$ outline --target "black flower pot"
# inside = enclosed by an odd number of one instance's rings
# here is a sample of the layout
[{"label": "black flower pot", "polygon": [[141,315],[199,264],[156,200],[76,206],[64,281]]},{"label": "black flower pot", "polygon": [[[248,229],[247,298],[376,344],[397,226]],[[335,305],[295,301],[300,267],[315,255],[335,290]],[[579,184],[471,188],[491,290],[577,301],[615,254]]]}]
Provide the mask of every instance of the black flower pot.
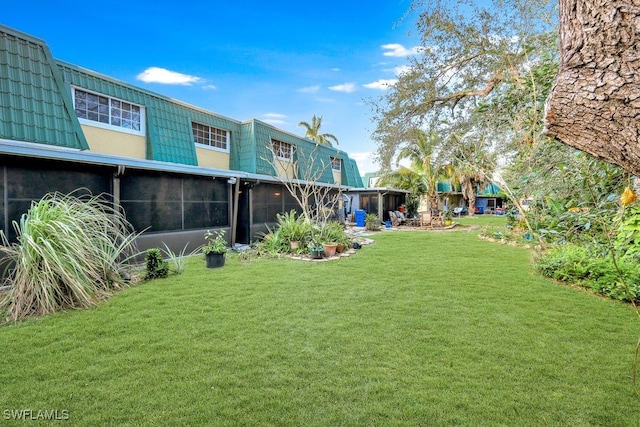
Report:
[{"label": "black flower pot", "polygon": [[207,254],[206,255],[206,267],[209,268],[216,268],[224,266],[225,260],[225,254],[223,253],[209,253]]}]

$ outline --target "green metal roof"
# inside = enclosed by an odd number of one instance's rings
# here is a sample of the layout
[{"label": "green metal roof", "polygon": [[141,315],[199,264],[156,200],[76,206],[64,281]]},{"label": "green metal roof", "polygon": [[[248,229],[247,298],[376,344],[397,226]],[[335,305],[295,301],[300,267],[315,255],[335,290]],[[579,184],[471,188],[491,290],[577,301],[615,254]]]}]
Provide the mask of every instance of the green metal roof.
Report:
[{"label": "green metal roof", "polygon": [[[241,157],[243,161],[239,163],[240,170],[253,173],[272,175],[276,174],[272,160],[271,143],[273,139],[290,144],[295,147],[294,160],[297,164],[296,179],[312,179],[321,182],[334,183],[333,173],[330,164],[332,158],[339,158],[343,160],[342,186],[358,187],[362,185],[356,162],[345,152],[329,145],[320,145],[310,140],[296,136],[255,119],[243,124],[243,136],[241,142]],[[315,173],[308,171],[318,171],[319,177]]]},{"label": "green metal roof", "polygon": [[239,142],[236,147],[232,147],[231,163],[230,167],[239,170],[252,173],[255,173],[257,169],[257,157],[255,131],[254,121],[249,121],[241,124],[241,129]]},{"label": "green metal roof", "polygon": [[191,125],[192,121],[230,131],[230,169],[254,174],[275,176],[276,172],[271,162],[272,154],[270,150],[271,140],[276,139],[293,145],[298,166],[298,177],[304,180],[307,170],[315,170],[323,172],[318,182],[333,183],[333,175],[330,165],[331,157],[343,159],[342,186],[363,186],[356,163],[345,152],[330,146],[319,145],[254,119],[243,123],[126,83],[109,77],[53,58],[45,42],[0,24],[0,139],[29,142],[85,150],[90,148],[75,113],[71,92],[73,86],[142,106],[145,110],[146,132],[146,159],[195,166],[197,158]]},{"label": "green metal roof", "polygon": [[363,178],[362,177],[363,187],[371,187],[370,182],[372,178],[376,178],[381,176],[381,174],[377,172],[368,172],[367,174],[366,172]]},{"label": "green metal roof", "polygon": [[363,182],[358,169],[357,162],[353,159],[347,157],[343,158],[343,162],[342,183],[350,183],[347,185],[361,188],[359,187],[363,187]]},{"label": "green metal roof", "polygon": [[0,138],[72,148],[83,149],[89,148],[72,107],[70,92],[66,86],[47,45],[43,41],[4,26],[0,25]]},{"label": "green metal roof", "polygon": [[72,85],[143,106],[146,113],[147,159],[191,165],[197,165],[197,159],[191,125],[192,121],[231,131],[231,146],[233,146],[240,133],[240,125],[238,121],[214,114],[190,105],[127,84],[58,60],[59,66],[66,81]]}]

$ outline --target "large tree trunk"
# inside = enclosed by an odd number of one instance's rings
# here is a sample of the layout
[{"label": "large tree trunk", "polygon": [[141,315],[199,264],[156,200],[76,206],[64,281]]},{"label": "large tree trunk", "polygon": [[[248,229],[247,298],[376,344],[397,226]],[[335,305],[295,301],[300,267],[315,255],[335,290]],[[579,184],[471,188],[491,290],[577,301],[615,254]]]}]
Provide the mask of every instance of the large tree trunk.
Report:
[{"label": "large tree trunk", "polygon": [[640,0],[612,0],[604,2],[593,0],[559,0],[560,10],[560,67],[554,86],[547,102],[546,129],[548,134],[567,144],[622,167],[633,174],[640,175]]},{"label": "large tree trunk", "polygon": [[463,196],[467,201],[468,205],[468,217],[474,217],[475,213],[476,192],[472,182],[466,179],[461,185],[462,186]]}]

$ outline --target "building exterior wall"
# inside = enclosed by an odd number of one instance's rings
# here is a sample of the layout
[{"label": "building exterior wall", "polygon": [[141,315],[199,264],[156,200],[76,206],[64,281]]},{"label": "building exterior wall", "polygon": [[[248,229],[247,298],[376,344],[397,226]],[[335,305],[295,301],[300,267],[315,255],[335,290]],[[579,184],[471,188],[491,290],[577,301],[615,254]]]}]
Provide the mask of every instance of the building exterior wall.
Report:
[{"label": "building exterior wall", "polygon": [[334,183],[340,185],[341,185],[342,181],[342,172],[340,171],[333,171],[332,173],[333,175]]},{"label": "building exterior wall", "polygon": [[297,178],[297,176],[294,163],[288,161],[282,160],[276,159],[278,160],[274,160],[275,171],[277,176],[284,179],[292,179]]},{"label": "building exterior wall", "polygon": [[230,169],[230,155],[228,152],[224,152],[206,148],[196,146],[196,151],[198,163],[199,166],[226,170]]},{"label": "building exterior wall", "polygon": [[[243,212],[248,236],[274,222],[276,210],[287,211],[296,204],[282,191],[283,185],[277,181],[295,178],[314,182],[354,187],[362,186],[356,163],[347,153],[331,146],[323,146],[255,119],[241,122],[62,61],[56,60],[43,40],[0,25],[0,165],[9,181],[8,186],[0,183],[2,228],[10,232],[11,221],[19,219],[32,202],[50,191],[70,192],[84,186],[94,193],[104,193],[120,202],[138,231],[144,231],[144,241],[150,244],[159,236],[172,234],[189,238],[207,228],[232,228],[239,212]],[[93,125],[88,112],[83,119],[79,104],[88,94],[140,107],[141,122],[134,132],[112,129],[116,124],[109,120],[108,126]],[[193,123],[227,132],[226,148],[220,148],[220,141],[208,141],[214,148],[196,143]],[[274,139],[293,145],[295,154],[287,166],[278,167],[274,163],[271,148]],[[342,160],[342,173],[332,173],[330,165],[332,157]],[[276,185],[268,195],[263,194],[267,184]],[[236,210],[231,201],[237,198],[240,204]],[[123,163],[137,165],[132,170]],[[254,201],[248,194],[255,194],[258,198]],[[256,186],[255,191],[246,186]]]},{"label": "building exterior wall", "polygon": [[91,152],[141,159],[146,159],[146,140],[144,136],[135,135],[117,131],[104,129],[88,125],[81,125],[82,130],[86,138]]}]

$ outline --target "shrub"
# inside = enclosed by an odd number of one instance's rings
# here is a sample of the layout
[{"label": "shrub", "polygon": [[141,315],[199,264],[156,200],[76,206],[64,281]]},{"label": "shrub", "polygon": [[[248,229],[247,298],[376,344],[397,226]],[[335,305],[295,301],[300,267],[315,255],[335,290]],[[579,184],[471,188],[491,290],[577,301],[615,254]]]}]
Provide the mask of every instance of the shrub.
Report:
[{"label": "shrub", "polygon": [[627,301],[633,300],[638,301],[640,296],[640,267],[637,263],[618,260],[617,267],[610,256],[595,254],[583,247],[572,245],[561,245],[541,255],[537,260],[536,267],[539,272],[546,277],[588,288],[600,294],[616,299]]},{"label": "shrub", "polygon": [[11,285],[11,289],[0,303],[0,307],[7,310],[8,320],[15,321],[31,315],[40,315],[72,307],[90,307],[124,283],[120,273],[126,263],[136,255],[134,242],[136,235],[120,209],[99,196],[50,193],[37,202],[33,202],[28,212],[22,215],[19,223],[14,220],[13,225],[17,235],[17,243],[10,243],[4,233],[0,231],[4,251],[12,268],[8,273],[7,281]]},{"label": "shrub", "polygon": [[318,240],[322,243],[341,243],[346,245],[350,243],[350,239],[348,234],[346,232],[343,225],[336,221],[332,221],[327,223],[320,226],[318,232]]},{"label": "shrub", "polygon": [[214,233],[209,230],[205,233],[205,239],[206,243],[202,248],[202,252],[206,255],[211,253],[222,254],[226,253],[228,249],[228,243],[224,237],[225,233],[225,230],[220,230]]},{"label": "shrub", "polygon": [[299,241],[299,247],[305,247],[310,239],[312,232],[312,223],[303,215],[297,216],[296,211],[292,209],[289,213],[277,214],[278,227],[277,229],[279,233],[278,237],[283,240],[283,246],[286,251],[290,251],[291,247],[286,245],[293,241]]},{"label": "shrub", "polygon": [[164,278],[168,276],[169,268],[168,263],[164,260],[162,255],[160,249],[156,248],[152,248],[147,250],[145,258],[146,266],[146,271],[145,280],[149,280],[159,278]]},{"label": "shrub", "polygon": [[268,229],[267,233],[262,235],[262,240],[256,243],[257,254],[264,256],[279,256],[280,254],[288,252],[290,248],[289,240],[283,238],[280,232],[280,229],[276,228],[275,230]]},{"label": "shrub", "polygon": [[365,225],[367,230],[371,231],[375,231],[380,229],[381,227],[381,223],[379,217],[375,214],[366,214],[365,219]]}]

